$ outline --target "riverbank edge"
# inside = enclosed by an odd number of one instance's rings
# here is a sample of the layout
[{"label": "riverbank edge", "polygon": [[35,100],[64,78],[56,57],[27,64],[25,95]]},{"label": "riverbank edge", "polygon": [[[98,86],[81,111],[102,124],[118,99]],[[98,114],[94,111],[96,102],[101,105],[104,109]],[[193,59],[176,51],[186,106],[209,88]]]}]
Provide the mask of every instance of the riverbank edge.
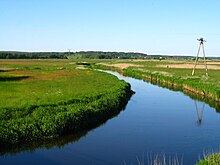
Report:
[{"label": "riverbank edge", "polygon": [[100,65],[95,64],[95,65],[92,66],[97,69],[108,70],[115,71],[123,75],[123,76],[127,76],[138,79],[143,80],[147,82],[149,82],[155,85],[158,85],[162,87],[170,89],[176,91],[180,91],[194,99],[197,99],[203,101],[207,103],[212,107],[214,107],[219,113],[220,111],[220,96],[218,96],[214,93],[205,89],[195,89],[197,88],[196,84],[192,84],[196,86],[193,87],[185,81],[183,82],[174,82],[179,78],[171,78],[171,77],[158,74],[156,74],[149,72],[142,72],[139,70],[135,70],[130,68],[124,69],[116,68],[116,67]]},{"label": "riverbank edge", "polygon": [[205,156],[203,160],[201,160],[197,163],[195,164],[198,165],[219,165],[220,163],[220,153],[215,153]]},{"label": "riverbank edge", "polygon": [[[0,126],[1,130],[0,131],[0,145],[1,149],[6,148],[14,147],[19,145],[31,143],[43,140],[44,141],[50,140],[66,134],[72,133],[76,133],[84,130],[88,130],[93,128],[105,122],[109,119],[118,114],[124,109],[131,97],[134,93],[131,89],[130,84],[122,80],[119,80],[121,85],[109,93],[97,100],[94,100],[83,107],[79,107],[82,111],[77,111],[77,113],[69,115],[73,118],[66,118],[67,120],[63,122],[62,121],[63,125],[59,125],[59,129],[56,132],[56,134],[47,134],[44,136],[42,136],[42,132],[33,136],[28,136],[32,132],[25,133],[22,135],[18,135],[19,133],[23,133],[22,131],[13,129],[11,130],[6,126]],[[18,123],[16,127],[20,125],[30,127],[29,122],[25,123]],[[64,113],[63,117],[62,114],[58,120],[56,117],[56,121],[64,119],[68,115]],[[69,104],[65,103],[62,108],[65,108],[69,106]],[[39,123],[36,125],[38,126],[41,124]],[[6,132],[3,130],[10,130]],[[49,107],[42,107],[45,108],[51,108]],[[53,124],[56,124],[55,120]],[[9,137],[8,139],[5,137]],[[31,130],[26,130],[29,131]]]}]

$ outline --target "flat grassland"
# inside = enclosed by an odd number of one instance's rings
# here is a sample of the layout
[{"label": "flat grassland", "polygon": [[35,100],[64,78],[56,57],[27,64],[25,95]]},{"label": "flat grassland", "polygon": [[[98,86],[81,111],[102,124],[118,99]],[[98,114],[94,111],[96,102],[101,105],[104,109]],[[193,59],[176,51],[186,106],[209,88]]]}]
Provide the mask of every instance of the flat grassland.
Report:
[{"label": "flat grassland", "polygon": [[[208,71],[209,77],[205,76],[205,65],[200,61],[195,72],[194,76],[191,75],[194,61],[188,60],[122,60],[117,60],[0,60],[0,146],[9,145],[42,139],[53,138],[69,131],[75,132],[92,126],[105,121],[112,116],[118,113],[127,102],[131,96],[130,85],[122,81],[111,75],[93,70],[94,68],[98,69],[113,70],[123,74],[123,75],[145,80],[173,90],[178,90],[205,101],[220,111],[220,61],[208,61]],[[214,164],[219,163],[219,154],[213,154],[203,160],[198,164]]]},{"label": "flat grassland", "polygon": [[129,76],[140,79],[143,79],[152,83],[156,84],[175,90],[179,90],[190,95],[190,96],[195,97],[201,99],[205,101],[214,107],[218,110],[220,110],[220,61],[208,61],[207,63],[208,69],[208,73],[209,77],[205,76],[205,66],[202,60],[199,61],[195,71],[195,75],[192,77],[192,71],[194,64],[194,60],[113,60],[109,61],[100,61],[93,66],[96,68],[114,70],[119,72],[126,76]]},{"label": "flat grassland", "polygon": [[82,130],[97,124],[106,120],[119,112],[128,100],[131,94],[130,85],[123,81],[117,79],[115,76],[89,69],[83,69],[84,67],[76,64],[76,61],[66,60],[0,60],[0,141],[0,145],[7,145],[47,138],[53,138],[69,131],[75,131]]},{"label": "flat grassland", "polygon": [[204,100],[219,111],[220,109],[220,61],[208,61],[208,69],[209,77],[205,76],[205,68],[201,60],[199,63],[193,77],[191,74],[194,61],[186,60],[95,60],[90,60],[0,60],[0,145],[9,145],[22,142],[54,137],[69,131],[78,131],[106,120],[111,116],[118,113],[127,102],[131,94],[130,85],[122,81],[111,75],[93,70],[93,68],[100,69],[105,69],[117,71],[127,76],[145,80],[173,90],[179,90],[194,97]]}]

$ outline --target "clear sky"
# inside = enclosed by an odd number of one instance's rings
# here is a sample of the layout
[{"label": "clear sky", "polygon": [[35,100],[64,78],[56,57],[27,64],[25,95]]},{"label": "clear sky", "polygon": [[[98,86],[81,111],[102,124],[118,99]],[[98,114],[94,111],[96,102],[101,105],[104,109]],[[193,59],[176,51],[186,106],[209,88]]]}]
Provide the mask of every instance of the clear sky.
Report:
[{"label": "clear sky", "polygon": [[220,56],[220,0],[0,0],[0,50],[38,51],[66,51],[70,49],[73,51],[88,50],[138,52],[153,54],[193,55],[197,53],[198,43],[197,38],[203,37],[207,40],[205,47],[207,56]]}]

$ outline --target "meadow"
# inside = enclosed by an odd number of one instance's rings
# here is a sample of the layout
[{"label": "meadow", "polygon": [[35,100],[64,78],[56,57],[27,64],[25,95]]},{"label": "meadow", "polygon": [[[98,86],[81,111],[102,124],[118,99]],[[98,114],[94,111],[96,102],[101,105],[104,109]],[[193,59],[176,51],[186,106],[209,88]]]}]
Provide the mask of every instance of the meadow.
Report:
[{"label": "meadow", "polygon": [[194,60],[112,60],[110,61],[100,62],[93,65],[94,69],[95,68],[110,70],[114,70],[121,73],[121,74],[139,79],[142,79],[169,89],[181,91],[192,97],[202,100],[208,103],[219,111],[220,111],[220,61],[208,60],[208,72],[209,76],[205,76],[205,67],[203,61],[199,61],[199,62],[195,71],[195,75],[192,77],[192,69],[194,65]]},{"label": "meadow", "polygon": [[85,129],[104,121],[120,111],[129,99],[132,93],[130,89],[130,85],[124,81],[118,80],[115,76],[89,69],[85,69],[83,65],[77,65],[77,61],[65,60],[0,60],[0,141],[0,145],[8,145],[21,143],[43,139],[54,138],[69,131],[74,132]]},{"label": "meadow", "polygon": [[[219,103],[220,97],[220,61],[208,61],[209,77],[205,76],[205,71],[203,63],[199,62],[194,77],[191,74],[194,61],[190,60],[129,60],[119,59],[115,60],[109,59],[104,60],[92,59],[81,60],[81,59],[74,60],[66,59],[45,59],[43,60],[0,60],[0,142],[0,146],[10,146],[16,144],[22,144],[28,142],[39,142],[43,140],[53,139],[70,132],[74,134],[80,131],[89,129],[105,121],[120,112],[126,104],[132,94],[129,84],[116,78],[115,76],[94,70],[95,69],[111,70],[116,71],[126,76],[144,80],[160,86],[174,90],[182,91],[192,97],[195,97],[208,103],[219,111],[220,109]],[[218,161],[219,155],[214,154],[199,163],[206,164],[211,161]]]}]

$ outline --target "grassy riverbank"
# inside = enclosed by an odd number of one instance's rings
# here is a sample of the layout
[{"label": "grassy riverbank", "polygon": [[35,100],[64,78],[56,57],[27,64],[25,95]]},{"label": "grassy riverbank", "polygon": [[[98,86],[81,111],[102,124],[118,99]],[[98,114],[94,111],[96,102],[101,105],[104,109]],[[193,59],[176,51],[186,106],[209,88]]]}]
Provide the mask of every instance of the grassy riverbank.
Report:
[{"label": "grassy riverbank", "polygon": [[208,61],[209,75],[207,78],[205,75],[205,71],[204,66],[200,62],[196,71],[196,75],[192,76],[191,74],[194,61],[186,60],[179,61],[163,60],[162,61],[158,60],[121,60],[114,61],[108,61],[99,63],[93,66],[96,68],[114,70],[119,72],[126,76],[128,76],[149,81],[154,84],[157,84],[170,89],[182,91],[187,94],[191,96],[205,101],[215,108],[220,112],[220,61]]},{"label": "grassy riverbank", "polygon": [[118,113],[127,102],[131,95],[130,85],[123,81],[119,80],[114,76],[96,71],[85,69],[76,65],[75,61],[65,60],[1,60],[0,65],[0,145],[10,145],[22,142],[34,141],[38,139],[52,138],[70,131],[74,132],[91,127],[106,120],[112,116]]},{"label": "grassy riverbank", "polygon": [[214,153],[216,154],[211,154],[211,155],[206,157],[198,163],[195,165],[219,165],[220,163],[220,153]]}]

